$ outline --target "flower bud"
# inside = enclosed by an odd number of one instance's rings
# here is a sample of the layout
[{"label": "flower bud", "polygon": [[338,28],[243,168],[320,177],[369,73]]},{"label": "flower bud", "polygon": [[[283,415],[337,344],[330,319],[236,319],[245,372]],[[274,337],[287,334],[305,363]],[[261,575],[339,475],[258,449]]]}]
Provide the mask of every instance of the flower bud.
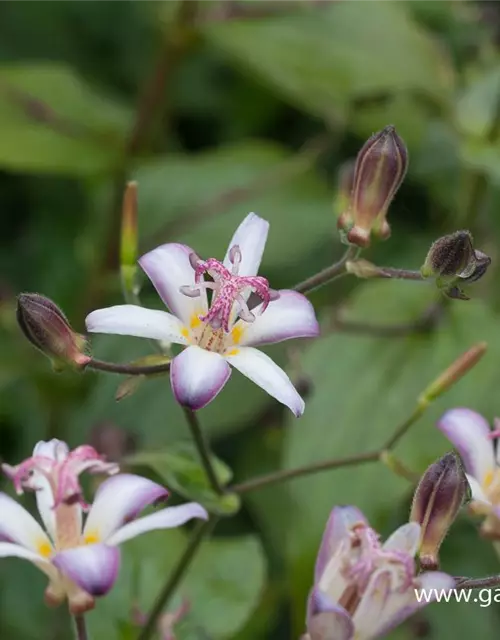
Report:
[{"label": "flower bud", "polygon": [[438,568],[439,564],[438,555],[439,549],[444,538],[455,519],[468,493],[468,483],[459,457],[451,451],[427,468],[417,487],[414,497],[411,511],[410,520],[421,524],[420,550],[420,563],[423,570],[433,570]]},{"label": "flower bud", "polygon": [[[490,257],[480,251],[474,250],[472,236],[468,230],[461,230],[440,238],[433,243],[428,253],[424,265],[420,268],[423,278],[433,277],[438,280],[438,285],[442,288],[457,281],[469,283],[479,280],[485,273],[491,262]],[[458,287],[452,286],[447,293],[451,298],[469,299]]]},{"label": "flower bud", "polygon": [[386,240],[390,235],[390,228],[386,220],[387,210],[395,194],[403,181],[408,165],[408,154],[405,144],[396,132],[394,126],[390,125],[373,135],[364,145],[357,156],[354,173],[350,214],[354,225],[347,234],[347,238],[350,243],[363,247],[369,246],[371,233]]},{"label": "flower bud", "polygon": [[38,349],[52,360],[54,368],[59,369],[65,365],[72,365],[81,368],[87,365],[91,358],[83,353],[86,343],[85,338],[73,331],[64,314],[51,300],[38,294],[28,293],[18,295],[17,314],[17,321],[26,338]]}]

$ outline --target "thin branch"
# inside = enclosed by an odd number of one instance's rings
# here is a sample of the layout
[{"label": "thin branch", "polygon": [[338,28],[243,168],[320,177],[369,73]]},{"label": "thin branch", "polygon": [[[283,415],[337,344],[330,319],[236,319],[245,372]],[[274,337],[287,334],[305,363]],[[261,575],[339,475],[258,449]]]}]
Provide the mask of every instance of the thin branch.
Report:
[{"label": "thin branch", "polygon": [[221,486],[217,477],[210,458],[210,451],[205,439],[196,413],[189,408],[183,407],[184,412],[194,441],[206,474],[213,491],[219,495],[224,493],[224,490]]},{"label": "thin branch", "polygon": [[203,540],[218,521],[214,518],[207,522],[200,522],[193,531],[191,538],[183,554],[167,580],[163,588],[157,598],[149,614],[146,622],[139,635],[137,640],[149,640],[155,634],[159,618],[175,593],[183,577],[189,568]]},{"label": "thin branch", "polygon": [[344,254],[339,261],[305,280],[295,286],[294,290],[304,294],[309,293],[322,286],[347,273],[345,268],[346,263],[356,258],[359,251],[358,247],[349,246]]},{"label": "thin branch", "polygon": [[75,640],[88,640],[88,636],[85,619],[83,615],[75,615],[73,619],[74,620],[75,636]]},{"label": "thin branch", "polygon": [[374,278],[399,279],[412,280],[419,281],[423,281],[424,279],[420,271],[402,269],[387,267],[375,267],[375,271],[370,277]]},{"label": "thin branch", "polygon": [[456,578],[457,582],[455,588],[459,590],[472,589],[479,589],[493,587],[500,587],[500,575],[496,575],[490,576],[482,578]]},{"label": "thin branch", "polygon": [[144,365],[124,364],[112,363],[92,358],[85,368],[112,373],[126,375],[152,375],[165,373],[170,370],[171,363],[167,362],[162,364],[154,365]]},{"label": "thin branch", "polygon": [[339,458],[322,461],[314,463],[293,469],[280,471],[257,477],[231,487],[231,491],[240,494],[291,479],[327,470],[378,461],[380,456],[380,451],[374,451],[343,458]]}]

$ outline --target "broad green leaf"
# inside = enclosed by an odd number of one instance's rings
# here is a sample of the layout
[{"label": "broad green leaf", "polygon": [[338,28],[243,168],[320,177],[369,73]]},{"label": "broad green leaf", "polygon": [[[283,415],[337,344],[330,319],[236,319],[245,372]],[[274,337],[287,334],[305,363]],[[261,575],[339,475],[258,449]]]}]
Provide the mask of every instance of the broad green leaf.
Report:
[{"label": "broad green leaf", "polygon": [[[258,539],[250,536],[230,538],[216,538],[202,543],[168,610],[175,610],[183,597],[191,603],[190,618],[214,640],[230,639],[248,619],[258,604],[265,583],[266,571],[264,555]],[[124,545],[121,571],[116,585],[109,595],[102,599],[95,610],[88,615],[91,636],[108,640],[120,640],[118,628],[131,620],[132,605],[138,606],[141,612],[147,613],[187,544],[187,537],[177,529],[163,532],[153,532]]]},{"label": "broad green leaf", "polygon": [[500,184],[500,151],[498,146],[484,142],[469,139],[463,141],[460,150],[461,157],[468,168],[477,172],[481,172],[487,175],[491,181],[498,185]]},{"label": "broad green leaf", "polygon": [[[336,242],[335,221],[332,212],[332,192],[311,170],[309,161],[300,162],[299,170],[284,172],[284,167],[294,161],[293,157],[280,146],[261,141],[254,141],[224,147],[195,155],[170,155],[139,167],[134,176],[138,183],[139,211],[139,229],[148,249],[173,240],[187,243],[201,255],[222,258],[233,233],[248,212],[254,211],[269,221],[271,225],[262,266],[262,272],[271,267],[283,268],[301,261],[305,254],[314,250],[327,239]],[[269,179],[273,171],[277,176],[275,180]]]},{"label": "broad green leaf", "polygon": [[489,134],[493,121],[496,116],[497,106],[500,94],[500,63],[495,68],[479,72],[476,77],[472,78],[461,93],[456,103],[456,111],[455,116],[458,126],[462,133],[485,139]]},{"label": "broad green leaf", "polygon": [[0,166],[18,171],[70,175],[91,175],[114,169],[122,152],[123,142],[130,120],[129,112],[108,98],[102,96],[89,86],[69,68],[56,63],[33,63],[0,66]]},{"label": "broad green leaf", "polygon": [[[446,409],[457,405],[468,406],[482,412],[491,419],[499,412],[495,398],[500,376],[497,364],[500,356],[500,345],[496,339],[498,320],[479,299],[449,305],[449,315],[432,334],[405,338],[379,339],[365,336],[334,333],[315,341],[306,352],[303,363],[307,375],[311,376],[313,391],[299,425],[289,423],[285,465],[289,468],[325,459],[350,455],[379,448],[390,435],[410,414],[421,391],[470,346],[485,339],[489,344],[489,351],[475,369],[435,403],[399,444],[395,452],[415,472],[423,472],[427,465],[452,447],[435,427],[436,420]],[[295,507],[287,520],[290,533],[289,548],[297,625],[301,623],[304,603],[310,583],[314,559],[329,512],[334,505],[352,503],[360,507],[377,527],[384,524],[384,517],[410,489],[406,483],[377,462],[364,465],[316,474],[290,483],[289,490]],[[377,282],[364,285],[351,301],[350,315],[358,319],[372,322],[397,323],[414,319],[432,300],[436,293],[430,285],[395,282]]]},{"label": "broad green leaf", "polygon": [[[211,487],[197,451],[193,444],[189,442],[177,442],[167,449],[148,452],[140,452],[128,457],[126,462],[134,466],[146,466],[152,469],[164,480],[167,487],[176,491],[183,496],[191,500],[199,502],[213,513],[224,515],[233,513],[239,509],[239,498],[234,494],[222,496],[217,495]],[[226,486],[232,478],[232,471],[227,465],[213,455],[210,455],[212,466],[221,486]]]},{"label": "broad green leaf", "polygon": [[446,96],[450,89],[451,68],[447,59],[428,35],[415,24],[403,3],[373,1],[368,3],[350,2],[331,3],[314,12],[256,19],[234,20],[205,26],[204,33],[210,42],[225,52],[228,56],[299,106],[332,122],[351,99],[381,92],[402,92],[418,90],[439,99]]}]

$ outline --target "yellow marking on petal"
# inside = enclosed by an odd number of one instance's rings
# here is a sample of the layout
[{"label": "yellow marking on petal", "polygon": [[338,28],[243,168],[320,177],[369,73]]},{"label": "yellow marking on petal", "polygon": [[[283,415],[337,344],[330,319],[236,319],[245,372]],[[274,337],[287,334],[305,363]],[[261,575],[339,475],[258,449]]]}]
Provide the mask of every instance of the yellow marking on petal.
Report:
[{"label": "yellow marking on petal", "polygon": [[52,553],[52,548],[49,542],[43,540],[38,543],[37,548],[39,554],[46,558],[50,556]]},{"label": "yellow marking on petal", "polygon": [[198,327],[201,323],[201,321],[198,315],[194,314],[191,318],[190,323],[191,328],[194,329]]},{"label": "yellow marking on petal", "polygon": [[185,327],[184,326],[181,330],[181,335],[185,338],[189,338],[189,330]]},{"label": "yellow marking on petal", "polygon": [[233,356],[238,354],[239,353],[239,349],[233,348],[225,355],[229,356]]},{"label": "yellow marking on petal", "polygon": [[96,532],[89,532],[84,536],[84,540],[85,544],[95,544],[100,542],[100,537],[98,533]]},{"label": "yellow marking on petal", "polygon": [[237,325],[235,326],[234,326],[231,332],[233,342],[238,345],[244,333],[244,329],[241,325]]},{"label": "yellow marking on petal", "polygon": [[483,483],[485,488],[488,488],[491,484],[493,482],[494,476],[494,471],[490,470],[485,475],[484,481]]}]

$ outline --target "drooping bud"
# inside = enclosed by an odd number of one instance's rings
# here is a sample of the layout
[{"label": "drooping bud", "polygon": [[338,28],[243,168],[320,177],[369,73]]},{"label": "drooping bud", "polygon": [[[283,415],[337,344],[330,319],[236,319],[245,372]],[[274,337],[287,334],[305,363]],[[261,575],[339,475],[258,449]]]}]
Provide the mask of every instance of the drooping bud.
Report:
[{"label": "drooping bud", "polygon": [[420,523],[421,527],[421,534],[419,551],[420,557],[420,563],[423,570],[433,570],[439,567],[439,550],[443,540],[454,521],[469,491],[468,483],[459,457],[455,453],[450,452],[428,467],[421,479],[415,492],[409,521]]},{"label": "drooping bud", "polygon": [[473,249],[473,237],[468,230],[461,230],[440,238],[433,243],[421,268],[421,273],[424,278],[435,278],[437,286],[450,298],[468,300],[469,298],[458,285],[464,283],[469,284],[478,280],[485,274],[491,262],[491,258],[481,251]]},{"label": "drooping bud", "polygon": [[408,154],[405,144],[396,132],[394,126],[390,125],[373,135],[364,145],[357,156],[354,173],[350,212],[353,224],[347,235],[347,240],[351,243],[363,247],[369,246],[372,232],[379,237],[385,239],[390,236],[390,228],[386,220],[386,216],[389,206],[404,178],[408,167]]},{"label": "drooping bud", "polygon": [[43,296],[32,292],[18,295],[17,312],[17,321],[26,338],[38,349],[52,360],[54,368],[58,370],[67,365],[71,365],[82,369],[92,359],[84,353],[86,342],[85,338],[73,330],[64,314],[54,302]]}]

